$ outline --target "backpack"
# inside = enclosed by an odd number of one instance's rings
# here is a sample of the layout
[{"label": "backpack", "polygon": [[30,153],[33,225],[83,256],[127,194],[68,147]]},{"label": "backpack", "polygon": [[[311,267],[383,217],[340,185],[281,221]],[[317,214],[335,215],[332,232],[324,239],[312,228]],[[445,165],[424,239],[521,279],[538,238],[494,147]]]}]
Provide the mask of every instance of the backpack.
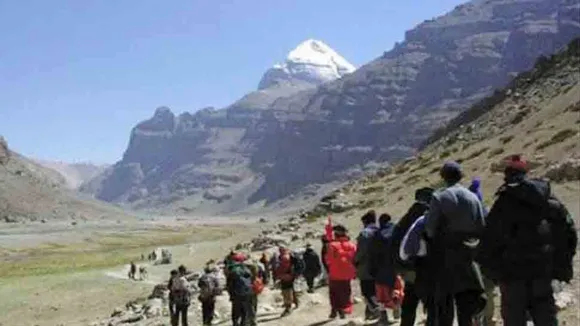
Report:
[{"label": "backpack", "polygon": [[412,266],[414,260],[418,257],[423,257],[427,255],[427,246],[426,241],[422,239],[421,234],[424,229],[424,215],[423,217],[418,218],[409,229],[401,242],[400,247],[397,252],[400,260],[407,264],[407,266]]},{"label": "backpack", "polygon": [[238,296],[245,296],[250,295],[253,291],[253,277],[252,273],[250,269],[247,265],[241,263],[237,263],[231,265],[228,272],[229,284],[228,288],[231,295]]},{"label": "backpack", "polygon": [[547,203],[547,219],[551,230],[551,244],[553,247],[553,278],[560,281],[569,282],[573,277],[573,259],[576,253],[577,242],[578,240],[576,230],[573,219],[566,208],[558,199],[551,197]]},{"label": "backpack", "polygon": [[198,286],[200,290],[199,295],[200,299],[208,299],[214,297],[218,295],[220,290],[215,277],[209,274],[204,274],[198,282]]},{"label": "backpack", "polygon": [[302,254],[298,253],[292,253],[291,255],[292,271],[295,276],[298,276],[303,275],[304,272],[306,267],[305,268],[305,263]]},{"label": "backpack", "polygon": [[[511,257],[511,259],[529,259],[536,262],[536,265],[543,265],[545,270],[552,274],[550,278],[565,282],[569,282],[573,276],[573,258],[576,253],[577,240],[577,235],[573,220],[565,206],[556,198],[550,195],[547,199],[542,202],[527,203],[530,212],[538,212],[525,217],[528,223],[516,225],[519,232],[514,234],[510,239],[511,244],[524,249],[519,251],[519,257]],[[530,179],[530,183],[545,183],[545,181],[537,179]],[[524,239],[518,234],[526,234]],[[520,254],[527,251],[527,255]],[[549,188],[549,184],[545,185]]]},{"label": "backpack", "polygon": [[191,301],[191,295],[189,290],[187,287],[188,283],[184,276],[175,277],[172,281],[171,288],[171,293],[174,303],[179,306],[189,306]]},{"label": "backpack", "polygon": [[254,293],[254,294],[258,295],[262,293],[265,287],[264,283],[261,277],[255,277],[254,281],[252,283],[252,289]]}]

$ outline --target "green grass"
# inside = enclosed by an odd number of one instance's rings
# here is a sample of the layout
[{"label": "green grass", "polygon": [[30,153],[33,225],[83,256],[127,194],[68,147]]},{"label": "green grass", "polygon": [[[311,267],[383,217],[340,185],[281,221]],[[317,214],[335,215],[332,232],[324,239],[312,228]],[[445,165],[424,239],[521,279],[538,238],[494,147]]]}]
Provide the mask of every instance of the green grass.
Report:
[{"label": "green grass", "polygon": [[560,143],[572,137],[577,135],[578,131],[573,129],[565,129],[560,131],[553,135],[551,139],[548,140],[539,144],[536,148],[537,150],[541,150],[558,143]]},{"label": "green grass", "polygon": [[488,158],[491,158],[501,154],[505,152],[505,149],[503,148],[495,148],[489,153]]},{"label": "green grass", "polygon": [[384,186],[371,186],[364,188],[360,190],[361,194],[365,195],[368,194],[377,192],[381,192],[384,191]]},{"label": "green grass", "polygon": [[506,136],[502,137],[499,139],[502,144],[506,144],[510,142],[514,139],[514,136],[512,135],[508,135],[510,136]]},{"label": "green grass", "polygon": [[[223,231],[203,229],[199,228],[193,229],[160,229],[148,231],[138,234],[102,235],[87,239],[82,242],[66,244],[52,243],[47,243],[33,248],[17,250],[3,250],[5,254],[0,257],[4,257],[0,263],[0,278],[6,278],[45,275],[84,271],[93,269],[104,268],[125,264],[132,260],[139,260],[142,253],[146,253],[159,246],[172,246],[205,239],[225,237],[227,233]],[[5,255],[9,252],[10,256]]]},{"label": "green grass", "polygon": [[484,153],[489,150],[489,147],[485,147],[475,151],[469,155],[463,160],[468,161],[470,160],[478,157]]}]

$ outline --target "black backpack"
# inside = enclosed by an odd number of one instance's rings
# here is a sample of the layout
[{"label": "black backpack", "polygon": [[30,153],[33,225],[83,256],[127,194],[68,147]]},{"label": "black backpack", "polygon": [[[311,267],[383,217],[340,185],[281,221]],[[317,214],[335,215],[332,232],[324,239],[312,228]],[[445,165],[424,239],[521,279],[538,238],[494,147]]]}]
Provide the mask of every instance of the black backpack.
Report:
[{"label": "black backpack", "polygon": [[293,274],[296,276],[304,275],[303,274],[306,268],[303,256],[301,253],[295,252],[291,255],[292,270]]},{"label": "black backpack", "polygon": [[566,208],[558,199],[551,197],[546,204],[546,220],[550,230],[550,245],[552,246],[553,278],[560,281],[569,282],[573,277],[573,259],[576,253],[577,241],[578,241],[577,234],[573,219]]},{"label": "black backpack", "polygon": [[[552,279],[568,282],[573,278],[573,258],[576,253],[577,235],[573,220],[565,206],[556,198],[551,195],[546,199],[539,202],[527,202],[528,211],[533,213],[523,217],[527,223],[519,223],[511,233],[510,238],[511,245],[521,249],[513,252],[508,260],[514,261],[527,259],[536,262],[534,265],[549,272]],[[529,183],[542,183],[549,188],[550,186],[545,180],[531,179]]]}]

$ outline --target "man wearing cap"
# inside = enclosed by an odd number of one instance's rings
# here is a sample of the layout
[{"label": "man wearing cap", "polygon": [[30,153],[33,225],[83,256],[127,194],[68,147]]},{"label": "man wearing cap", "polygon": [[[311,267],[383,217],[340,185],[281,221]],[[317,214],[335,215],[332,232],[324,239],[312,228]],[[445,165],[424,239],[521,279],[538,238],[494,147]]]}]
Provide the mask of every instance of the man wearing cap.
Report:
[{"label": "man wearing cap", "polygon": [[[496,200],[487,217],[485,230],[482,237],[481,249],[478,258],[487,274],[498,283],[501,291],[501,313],[505,325],[525,325],[527,312],[532,318],[534,325],[556,326],[558,324],[551,282],[555,279],[566,282],[572,278],[572,259],[576,249],[577,233],[566,209],[551,193],[549,183],[543,180],[528,179],[526,175],[527,167],[526,162],[517,154],[507,160],[504,172],[505,182],[498,191]],[[562,257],[557,253],[563,253],[569,261],[560,266],[556,257]],[[563,248],[557,246],[561,239],[565,244]],[[566,254],[569,249],[570,255]],[[559,233],[554,237],[555,232]]]},{"label": "man wearing cap", "polygon": [[456,306],[458,326],[471,326],[477,314],[481,312],[486,303],[482,278],[479,268],[475,262],[475,254],[484,224],[484,214],[482,205],[477,196],[459,183],[463,176],[460,165],[455,162],[448,162],[440,169],[440,174],[446,186],[434,194],[428,211],[425,216],[425,231],[428,243],[428,253],[429,265],[433,272],[435,286],[432,298],[433,302],[428,304],[428,319],[434,324],[442,326],[452,326],[454,318],[454,301]]}]

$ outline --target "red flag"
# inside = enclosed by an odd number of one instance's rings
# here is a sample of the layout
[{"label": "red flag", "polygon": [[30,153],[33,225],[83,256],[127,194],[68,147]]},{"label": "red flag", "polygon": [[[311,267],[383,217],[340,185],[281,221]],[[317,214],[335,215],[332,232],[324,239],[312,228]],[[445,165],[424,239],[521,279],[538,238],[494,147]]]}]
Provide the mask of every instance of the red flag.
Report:
[{"label": "red flag", "polygon": [[333,228],[332,224],[332,220],[330,215],[329,214],[327,221],[327,225],[326,223],[325,230],[326,238],[328,241],[332,241],[333,239],[333,232],[332,228]]}]

